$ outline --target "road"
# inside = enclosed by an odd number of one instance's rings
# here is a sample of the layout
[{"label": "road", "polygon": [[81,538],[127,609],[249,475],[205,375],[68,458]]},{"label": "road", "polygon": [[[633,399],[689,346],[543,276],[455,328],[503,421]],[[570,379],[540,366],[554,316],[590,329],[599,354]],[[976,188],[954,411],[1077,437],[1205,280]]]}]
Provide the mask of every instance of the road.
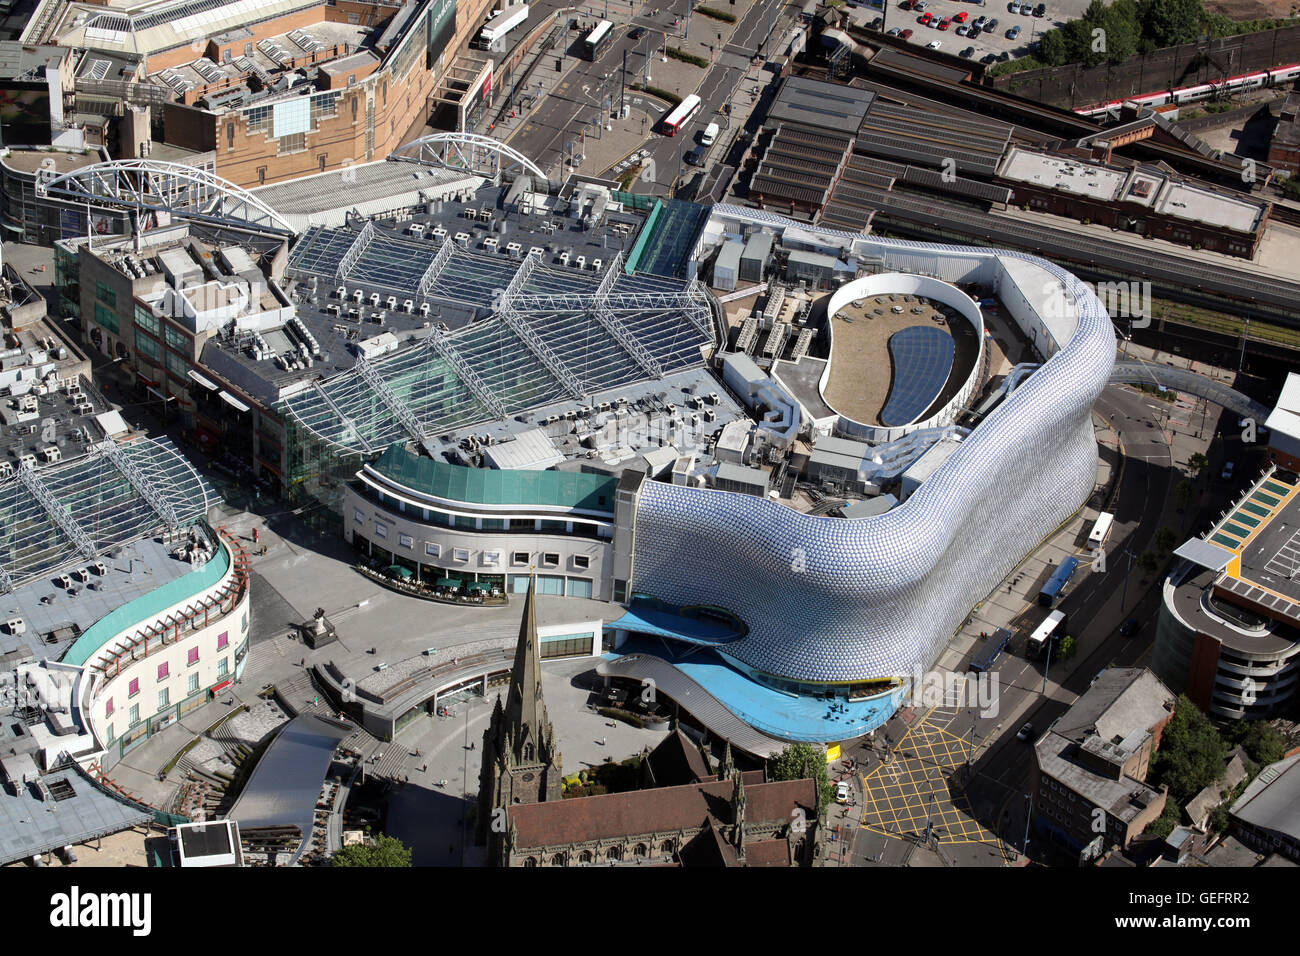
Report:
[{"label": "road", "polygon": [[[642,82],[649,66],[650,86],[657,71],[684,68],[679,64],[658,62],[656,52],[675,41],[675,31],[643,13],[631,22],[618,24],[615,40],[594,63],[573,57],[573,65],[556,88],[550,91],[540,106],[508,141],[510,145],[534,159],[543,170],[560,164],[567,154],[581,150],[580,139],[585,128],[589,136],[607,101],[616,110],[624,54],[627,50],[627,85]],[[725,127],[722,105],[730,101],[745,75],[755,67],[754,58],[773,29],[785,5],[785,0],[762,0],[736,26],[735,32],[702,80],[698,92],[703,102],[699,113],[680,137],[666,137],[649,130],[648,146],[654,163],[654,180],[645,182],[639,190],[661,195],[667,194],[678,175],[682,155],[695,145],[695,134],[711,121]],[[634,26],[644,27],[648,33],[637,42],[629,38]],[[570,54],[576,49],[579,34],[573,33]]]}]

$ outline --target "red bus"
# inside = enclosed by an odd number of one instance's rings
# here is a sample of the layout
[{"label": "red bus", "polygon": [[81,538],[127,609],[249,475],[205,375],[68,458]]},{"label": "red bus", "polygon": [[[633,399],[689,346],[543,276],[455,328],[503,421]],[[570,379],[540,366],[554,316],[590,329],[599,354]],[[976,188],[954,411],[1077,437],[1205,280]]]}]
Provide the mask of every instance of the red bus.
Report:
[{"label": "red bus", "polygon": [[701,106],[701,100],[698,95],[692,94],[684,98],[679,105],[672,110],[663,120],[661,125],[664,135],[675,136],[678,131],[695,116]]}]

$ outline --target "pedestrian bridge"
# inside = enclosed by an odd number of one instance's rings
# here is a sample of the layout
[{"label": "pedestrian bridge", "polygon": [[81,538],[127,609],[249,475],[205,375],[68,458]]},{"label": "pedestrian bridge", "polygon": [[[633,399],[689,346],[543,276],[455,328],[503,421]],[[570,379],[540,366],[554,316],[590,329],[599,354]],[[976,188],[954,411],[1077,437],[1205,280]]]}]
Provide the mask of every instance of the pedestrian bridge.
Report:
[{"label": "pedestrian bridge", "polygon": [[1261,425],[1272,409],[1221,382],[1187,369],[1132,359],[1116,361],[1109,380],[1111,384],[1153,384],[1198,396],[1222,407],[1244,418],[1251,418]]}]

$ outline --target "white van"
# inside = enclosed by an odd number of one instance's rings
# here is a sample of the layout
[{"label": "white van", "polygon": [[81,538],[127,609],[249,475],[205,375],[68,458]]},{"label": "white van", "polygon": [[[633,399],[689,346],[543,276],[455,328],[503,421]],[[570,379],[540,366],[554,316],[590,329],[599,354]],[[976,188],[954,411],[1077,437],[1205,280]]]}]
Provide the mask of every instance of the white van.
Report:
[{"label": "white van", "polygon": [[715,123],[709,123],[701,135],[700,140],[701,145],[706,146],[711,146],[715,141],[720,131],[719,126]]}]

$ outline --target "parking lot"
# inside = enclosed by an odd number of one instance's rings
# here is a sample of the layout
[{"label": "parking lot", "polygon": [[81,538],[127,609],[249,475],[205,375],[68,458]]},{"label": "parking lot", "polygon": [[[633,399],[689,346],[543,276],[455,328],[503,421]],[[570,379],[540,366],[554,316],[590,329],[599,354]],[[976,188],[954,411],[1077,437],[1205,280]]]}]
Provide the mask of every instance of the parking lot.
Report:
[{"label": "parking lot", "polygon": [[[903,9],[902,4],[890,4],[887,14],[880,14],[877,8],[869,8],[873,15],[867,18],[868,25],[878,16],[884,16],[883,29],[912,30],[908,42],[922,47],[937,41],[941,52],[956,56],[973,46],[972,60],[978,62],[989,56],[999,57],[1006,52],[1013,59],[1028,54],[1031,46],[1044,33],[1082,15],[1087,6],[1086,0],[1046,0],[1046,10],[1043,18],[1008,11],[1008,3],[991,0],[981,3],[958,0],[924,0],[924,10]],[[958,28],[972,23],[981,16],[997,20],[997,27],[991,32],[980,31],[977,37],[959,35]],[[964,25],[954,19],[946,30],[937,29],[943,18],[953,18],[962,13],[968,16]],[[1013,40],[1007,38],[1006,33],[1018,25],[1021,33]],[[926,14],[932,15],[930,25],[923,25],[918,21]]]}]

